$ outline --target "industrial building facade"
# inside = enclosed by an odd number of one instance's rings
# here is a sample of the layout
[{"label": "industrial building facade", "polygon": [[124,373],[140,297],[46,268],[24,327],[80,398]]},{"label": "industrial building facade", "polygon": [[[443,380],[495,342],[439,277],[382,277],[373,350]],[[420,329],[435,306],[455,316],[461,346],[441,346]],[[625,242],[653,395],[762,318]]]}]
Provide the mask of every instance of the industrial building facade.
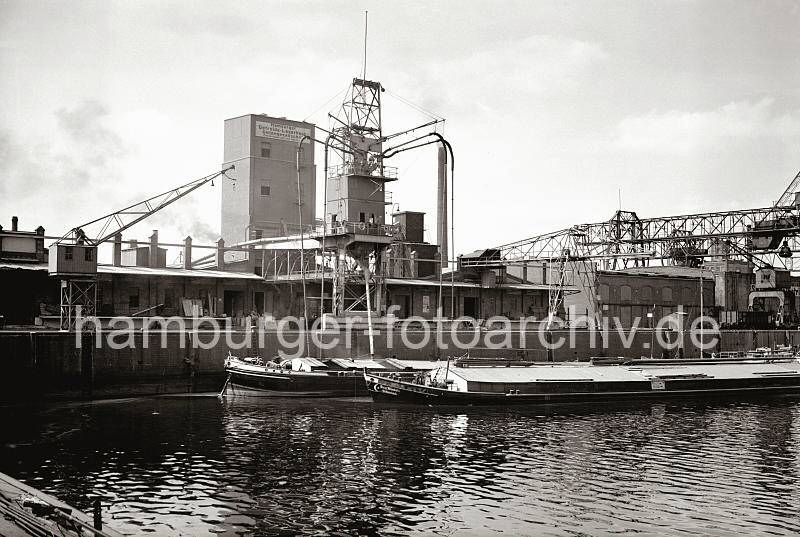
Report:
[{"label": "industrial building facade", "polygon": [[[301,281],[291,265],[300,262],[297,247],[274,250],[252,250],[257,254],[240,263],[225,263],[223,247],[215,254],[215,265],[202,270],[189,267],[166,267],[163,249],[157,245],[155,232],[148,245],[137,245],[119,252],[113,265],[98,265],[97,312],[100,317],[153,315],[191,317],[196,314],[223,319],[233,327],[242,327],[250,314],[301,317],[304,311]],[[529,267],[527,280],[499,270],[493,277],[467,272],[445,277],[441,283],[426,256],[435,255],[435,245],[414,241],[420,239],[421,214],[397,216],[396,221],[407,223],[410,241],[395,243],[386,260],[385,303],[379,315],[391,311],[399,320],[410,317],[435,318],[441,300],[444,317],[468,316],[484,320],[492,316],[546,318],[551,285],[546,267]],[[603,318],[618,319],[621,327],[650,327],[649,313],[655,321],[681,309],[690,321],[703,312],[721,319],[726,307],[759,309],[758,303],[752,304],[754,294],[775,292],[758,290],[754,275],[743,266],[733,279],[731,269],[716,273],[710,263],[707,269],[678,267],[644,268],[619,271],[599,271],[597,275],[599,299]],[[6,324],[25,325],[41,324],[58,325],[58,280],[47,276],[47,250],[43,248],[43,230],[27,232],[2,231],[0,279],[5,290],[0,311]],[[321,285],[322,273],[311,271],[307,275],[307,301],[309,317],[316,318],[322,314],[320,296],[328,297],[329,280],[323,293]],[[574,286],[559,314],[568,321],[587,312],[585,298]],[[784,320],[797,319],[797,303],[786,299]],[[778,284],[798,288],[798,277]],[[259,265],[262,257],[268,261],[265,275]],[[312,267],[311,256],[305,256],[308,269]],[[722,324],[736,325],[730,319]]]}]

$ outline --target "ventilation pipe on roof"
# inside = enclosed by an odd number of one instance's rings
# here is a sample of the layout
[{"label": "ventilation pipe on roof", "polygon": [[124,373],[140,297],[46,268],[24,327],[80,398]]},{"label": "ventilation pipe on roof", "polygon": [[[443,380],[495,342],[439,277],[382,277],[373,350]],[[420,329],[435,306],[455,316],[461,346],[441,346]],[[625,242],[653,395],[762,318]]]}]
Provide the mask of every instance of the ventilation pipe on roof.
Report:
[{"label": "ventilation pipe on roof", "polygon": [[447,192],[447,148],[441,145],[438,149],[438,172],[437,195],[437,241],[441,258],[441,262],[440,273],[448,264],[448,215]]},{"label": "ventilation pipe on roof", "polygon": [[183,262],[183,268],[187,270],[192,269],[192,240],[191,236],[187,236],[184,241]]},{"label": "ventilation pipe on roof", "polygon": [[113,261],[112,259],[113,266],[117,267],[121,266],[122,262],[122,234],[119,232],[114,235],[113,242]]},{"label": "ventilation pipe on roof", "polygon": [[158,231],[153,229],[153,233],[150,238],[149,255],[149,261],[148,266],[152,268],[156,268],[159,266],[158,257]]},{"label": "ventilation pipe on roof", "polygon": [[225,243],[224,239],[220,238],[217,242],[216,259],[216,268],[220,270],[224,270],[224,249]]}]

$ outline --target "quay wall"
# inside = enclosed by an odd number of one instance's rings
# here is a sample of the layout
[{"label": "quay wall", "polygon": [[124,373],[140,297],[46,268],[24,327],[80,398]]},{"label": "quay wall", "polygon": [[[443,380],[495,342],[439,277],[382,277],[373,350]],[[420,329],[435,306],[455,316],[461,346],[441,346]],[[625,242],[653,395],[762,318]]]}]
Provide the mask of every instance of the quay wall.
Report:
[{"label": "quay wall", "polygon": [[[202,347],[192,345],[193,334],[177,332],[144,334],[134,333],[131,348],[112,349],[105,338],[97,345],[90,334],[83,334],[83,344],[78,346],[75,333],[36,330],[0,332],[0,401],[47,398],[97,398],[155,394],[204,392],[219,390],[224,382],[224,361],[231,347],[246,344],[250,335],[243,331],[234,331],[214,342],[212,334],[197,334]],[[598,337],[592,346],[590,333],[578,332],[573,335],[574,345],[569,344],[570,332],[555,330],[551,333],[552,341],[565,340],[563,347],[548,352],[537,331],[524,332],[512,332],[508,341],[511,348],[495,349],[486,346],[507,342],[497,334],[487,340],[487,332],[480,332],[480,339],[470,352],[471,357],[500,357],[519,356],[538,361],[550,360],[557,361],[586,360],[594,356],[651,356],[650,343],[655,343],[652,356],[662,358],[662,348],[652,331],[642,329],[634,334],[629,350],[621,340],[630,334],[609,333],[604,348]],[[440,352],[442,357],[463,355],[466,351],[453,348],[453,333],[446,331],[439,335],[432,333],[428,342],[423,341],[422,333],[414,333],[409,338],[415,348],[407,348],[402,341],[398,330],[390,335],[384,332],[374,336],[374,356],[404,359],[436,359],[437,337],[449,348]],[[363,330],[355,330],[348,334],[324,334],[310,340],[311,351],[303,355],[334,358],[367,358],[370,353],[368,334]],[[735,330],[722,332],[715,350],[734,351],[781,345],[800,345],[800,331],[773,331]],[[280,338],[276,332],[265,332],[260,342],[253,338],[253,349],[241,348],[230,351],[235,355],[259,355],[265,360],[273,359],[288,342],[290,349],[306,339],[301,332],[284,332]],[[684,340],[684,356],[699,356],[688,335]],[[462,342],[469,342],[474,336],[474,331],[455,331],[455,337]],[[336,345],[323,351],[318,344],[329,346],[337,338]],[[677,350],[670,350],[669,355],[675,357]],[[678,336],[672,333],[670,342]]]}]

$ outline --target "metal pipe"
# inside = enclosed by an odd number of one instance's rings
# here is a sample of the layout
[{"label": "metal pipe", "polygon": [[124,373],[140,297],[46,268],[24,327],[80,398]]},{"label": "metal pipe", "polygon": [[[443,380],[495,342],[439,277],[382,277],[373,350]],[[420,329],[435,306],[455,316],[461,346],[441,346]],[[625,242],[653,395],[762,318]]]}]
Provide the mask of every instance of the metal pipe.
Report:
[{"label": "metal pipe", "polygon": [[[431,144],[437,142],[431,141],[407,147],[401,147],[416,141],[421,140],[429,136],[435,137],[441,143],[446,147],[450,154],[451,176],[451,206],[449,214],[451,225],[451,237],[450,241],[451,251],[451,258],[455,262],[454,245],[454,222],[453,218],[454,192],[454,155],[452,146],[442,135],[437,132],[433,132],[398,145],[389,152],[385,152],[381,154],[382,159],[391,157],[401,152]],[[454,277],[455,267],[451,272],[451,318],[455,318],[455,310]],[[440,260],[440,279],[443,264]]]},{"label": "metal pipe", "polygon": [[[324,197],[323,204],[323,232],[321,246],[321,252],[322,268],[320,298],[321,308],[321,314],[323,318],[323,329],[325,325],[324,321],[325,317],[324,298],[325,268],[327,225],[327,197],[329,154],[329,148],[331,139],[334,135],[330,134],[326,137],[324,152],[324,180],[323,193]],[[333,293],[331,293],[331,309],[333,313]]]},{"label": "metal pipe", "polygon": [[[369,284],[369,280],[371,276],[371,272],[366,265],[364,270],[365,276],[366,300],[367,311],[368,329],[370,352],[370,356],[373,357],[374,355],[374,346],[373,329],[371,311],[370,289]],[[367,263],[368,266],[368,260]]]},{"label": "metal pipe", "polygon": [[451,176],[451,186],[450,190],[451,196],[451,206],[448,215],[450,219],[451,227],[451,233],[450,242],[451,254],[449,259],[453,261],[454,266],[451,270],[451,318],[456,318],[455,309],[454,276],[456,266],[455,261],[454,234],[454,155],[452,146],[439,132],[434,132],[429,135],[435,137],[446,147],[450,154]]},{"label": "metal pipe", "polygon": [[305,273],[304,252],[304,240],[302,210],[302,197],[300,171],[300,156],[302,148],[302,143],[307,139],[312,139],[309,135],[304,135],[298,143],[296,153],[296,169],[298,196],[298,206],[299,224],[301,232],[300,239],[301,246],[300,251],[301,277],[302,281],[303,301],[304,320],[306,347],[306,355],[308,355],[310,349],[308,327],[308,318],[307,299]]}]

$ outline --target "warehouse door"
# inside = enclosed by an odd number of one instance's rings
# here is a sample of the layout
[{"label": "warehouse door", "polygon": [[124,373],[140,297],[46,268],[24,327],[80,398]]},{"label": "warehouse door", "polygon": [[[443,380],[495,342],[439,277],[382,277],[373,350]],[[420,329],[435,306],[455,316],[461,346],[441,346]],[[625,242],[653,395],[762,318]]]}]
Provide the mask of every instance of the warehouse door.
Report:
[{"label": "warehouse door", "polygon": [[475,318],[477,319],[479,314],[478,309],[478,297],[463,297],[463,312],[464,316]]},{"label": "warehouse door", "polygon": [[396,317],[402,319],[407,318],[410,314],[410,295],[396,295],[393,297],[392,304],[394,306],[399,306],[395,313]]},{"label": "warehouse door", "polygon": [[253,296],[254,296],[253,303],[253,309],[260,315],[264,313],[265,307],[264,292],[256,291]]},{"label": "warehouse door", "polygon": [[243,306],[244,308],[243,299],[243,291],[234,291],[224,290],[224,314],[230,317],[243,317],[244,315]]}]

